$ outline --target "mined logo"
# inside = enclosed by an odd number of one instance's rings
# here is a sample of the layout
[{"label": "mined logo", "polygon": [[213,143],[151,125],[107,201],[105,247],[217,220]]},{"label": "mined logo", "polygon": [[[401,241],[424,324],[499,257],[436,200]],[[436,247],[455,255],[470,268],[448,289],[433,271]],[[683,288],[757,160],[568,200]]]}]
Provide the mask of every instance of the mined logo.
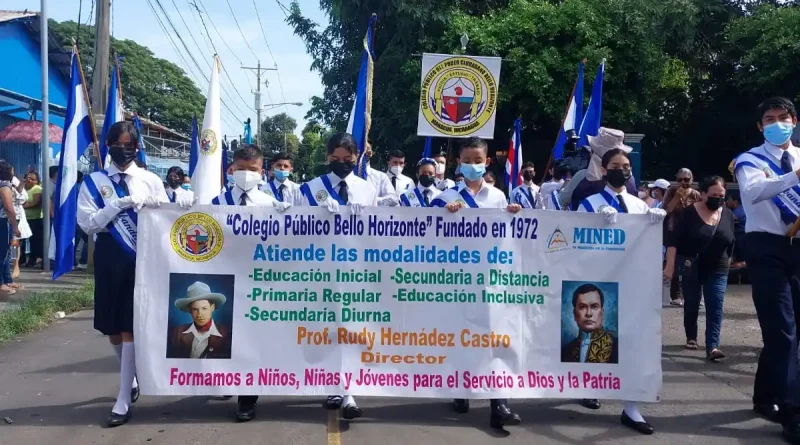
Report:
[{"label": "mined logo", "polygon": [[487,67],[477,60],[466,57],[452,57],[444,60],[433,66],[422,81],[421,96],[421,109],[426,121],[441,133],[452,137],[465,137],[476,132],[488,122],[495,112],[497,104],[497,85],[494,77]]},{"label": "mined logo", "polygon": [[107,199],[111,197],[113,193],[112,187],[108,186],[102,186],[100,192],[102,196],[102,197]]},{"label": "mined logo", "polygon": [[194,212],[182,216],[176,220],[171,229],[171,243],[173,250],[185,260],[193,262],[203,262],[211,260],[221,251],[223,243],[223,233],[219,224],[209,215],[202,213]]},{"label": "mined logo", "polygon": [[547,242],[547,252],[554,252],[569,249],[569,245],[566,238],[563,233],[559,228],[556,228],[552,234],[548,237]]},{"label": "mined logo", "polygon": [[599,228],[582,228],[576,227],[574,230],[572,248],[580,250],[611,251],[625,251],[625,246],[626,236],[625,231],[621,229]]},{"label": "mined logo", "polygon": [[206,155],[210,155],[214,154],[217,148],[217,137],[213,129],[205,129],[202,133],[202,137],[200,143],[200,152]]}]

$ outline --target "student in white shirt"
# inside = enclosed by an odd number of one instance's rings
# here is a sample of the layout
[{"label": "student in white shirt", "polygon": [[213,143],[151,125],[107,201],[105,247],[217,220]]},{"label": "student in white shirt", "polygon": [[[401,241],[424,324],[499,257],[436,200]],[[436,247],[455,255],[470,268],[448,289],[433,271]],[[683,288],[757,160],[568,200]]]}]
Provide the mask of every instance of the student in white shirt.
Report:
[{"label": "student in white shirt", "polygon": [[173,203],[177,202],[178,197],[184,194],[190,193],[190,186],[185,182],[186,175],[181,167],[173,166],[168,169],[166,177],[166,193],[168,201]]},{"label": "student in white shirt", "polygon": [[422,158],[417,165],[417,171],[418,185],[400,196],[401,206],[406,207],[430,207],[433,200],[442,192],[436,188],[435,177],[436,161],[430,158]]},{"label": "student in white shirt", "polygon": [[452,180],[445,177],[446,171],[446,165],[447,157],[445,153],[438,153],[433,156],[434,161],[436,161],[436,187],[441,191],[446,190],[455,186],[455,182]]},{"label": "student in white shirt", "polygon": [[[460,172],[464,175],[464,184],[456,188],[445,190],[431,203],[431,207],[445,207],[451,212],[456,212],[465,207],[474,208],[486,208],[505,209],[515,214],[522,208],[517,204],[508,204],[504,193],[497,188],[488,186],[483,179],[487,166],[490,161],[488,154],[488,147],[485,141],[476,137],[472,137],[465,140],[462,144],[459,151]],[[506,399],[491,399],[490,426],[494,428],[521,424],[521,417],[508,408]],[[455,399],[453,407],[456,412],[466,414],[469,410],[469,399]]]},{"label": "student in white shirt", "polygon": [[[616,224],[618,213],[643,214],[649,214],[653,224],[661,223],[666,215],[664,210],[651,208],[643,201],[637,197],[627,192],[626,184],[632,176],[631,165],[627,150],[620,148],[613,148],[605,153],[602,157],[600,170],[605,182],[605,188],[599,193],[590,196],[582,201],[578,208],[579,212],[601,213],[609,224]],[[626,402],[621,417],[622,424],[640,433],[648,435],[653,434],[654,429],[643,417],[639,412],[635,402]],[[600,409],[600,403],[595,399],[584,399],[581,404],[592,409]]]},{"label": "student in white shirt", "polygon": [[390,182],[397,193],[398,197],[402,195],[407,191],[413,189],[415,185],[413,179],[403,174],[402,172],[405,166],[405,155],[402,151],[396,150],[390,153],[388,163],[389,169],[387,173],[390,179]]},{"label": "student in white shirt", "polygon": [[300,185],[294,182],[289,179],[293,170],[293,162],[291,156],[287,153],[282,152],[275,155],[269,163],[270,172],[273,179],[261,186],[260,190],[273,197],[278,201],[282,202],[295,203],[299,196],[299,189]]},{"label": "student in white shirt", "polygon": [[566,183],[565,179],[567,179],[569,172],[568,168],[565,163],[559,160],[555,162],[550,172],[552,179],[548,182],[543,183],[540,188],[536,208],[548,210],[569,210],[568,206],[562,204],[560,200],[560,192]]},{"label": "student in white shirt", "polygon": [[531,209],[537,208],[538,199],[540,188],[534,183],[535,169],[533,162],[524,162],[521,168],[521,175],[524,183],[516,187],[509,193],[509,202],[519,204],[522,208]]},{"label": "student in white shirt", "polygon": [[[367,175],[366,179],[376,191],[378,195],[378,205],[385,207],[399,206],[399,198],[387,174],[373,168],[367,163]],[[369,162],[373,154],[372,148],[370,143],[366,143],[365,154]]]}]

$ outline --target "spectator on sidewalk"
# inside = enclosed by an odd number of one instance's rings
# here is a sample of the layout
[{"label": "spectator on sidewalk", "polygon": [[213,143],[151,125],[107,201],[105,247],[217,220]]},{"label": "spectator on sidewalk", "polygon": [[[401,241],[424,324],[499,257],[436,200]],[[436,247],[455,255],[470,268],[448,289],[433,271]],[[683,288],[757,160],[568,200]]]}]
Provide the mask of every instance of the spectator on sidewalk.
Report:
[{"label": "spectator on sidewalk", "polygon": [[13,287],[13,281],[11,277],[11,269],[10,264],[11,258],[10,249],[13,238],[21,236],[18,226],[14,206],[14,196],[12,183],[13,177],[13,167],[6,161],[0,159],[0,200],[2,203],[0,210],[0,262],[0,293],[8,295],[12,295],[16,293],[17,289]]},{"label": "spectator on sidewalk", "polygon": [[650,183],[648,187],[653,198],[653,202],[650,208],[663,208],[663,204],[667,190],[670,188],[671,184],[667,180],[663,179],[658,179],[651,184]]},{"label": "spectator on sidewalk", "polygon": [[702,200],[684,209],[675,220],[670,236],[666,241],[667,249],[667,258],[664,273],[665,279],[671,280],[675,274],[679,275],[685,301],[684,324],[686,339],[685,349],[697,350],[697,324],[701,297],[705,299],[706,313],[705,345],[707,358],[713,362],[726,357],[719,347],[724,296],[727,288],[729,267],[734,241],[734,215],[724,204],[726,191],[724,180],[718,176],[705,179],[700,185]]},{"label": "spectator on sidewalk", "polygon": [[639,186],[638,193],[638,197],[644,201],[648,206],[649,208],[653,208],[653,204],[655,203],[655,199],[652,196],[648,183],[642,182]]},{"label": "spectator on sidewalk", "polygon": [[[701,200],[700,193],[691,188],[693,177],[692,171],[687,168],[681,168],[676,176],[679,185],[668,188],[661,207],[667,212],[667,217],[664,223],[664,240],[670,237],[669,233],[673,230],[675,220],[680,217],[682,210]],[[670,292],[671,304],[675,306],[683,306],[684,301],[677,275],[674,275],[670,285]]]},{"label": "spectator on sidewalk", "polygon": [[40,184],[40,177],[38,172],[30,171],[26,176],[27,202],[22,206],[25,210],[26,219],[29,225],[32,234],[29,239],[30,245],[30,251],[26,258],[26,266],[31,267],[41,266],[41,262],[43,258],[43,235],[44,231],[43,222],[42,195],[42,188]]},{"label": "spectator on sidewalk", "polygon": [[728,191],[728,199],[726,203],[727,207],[732,211],[734,218],[734,231],[735,239],[733,257],[731,267],[733,269],[741,269],[747,266],[744,259],[745,247],[745,237],[746,215],[744,211],[738,191]]}]

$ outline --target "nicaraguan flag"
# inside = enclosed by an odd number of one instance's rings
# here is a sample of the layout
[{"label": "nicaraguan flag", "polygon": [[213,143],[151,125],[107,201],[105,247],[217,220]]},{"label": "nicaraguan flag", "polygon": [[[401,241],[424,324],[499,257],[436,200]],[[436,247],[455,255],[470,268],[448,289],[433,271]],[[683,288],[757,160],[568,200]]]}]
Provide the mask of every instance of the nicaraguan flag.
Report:
[{"label": "nicaraguan flag", "polygon": [[99,157],[96,164],[96,170],[100,170],[104,168],[108,161],[108,148],[106,144],[108,131],[113,124],[124,120],[124,111],[122,105],[122,98],[119,80],[119,66],[116,62],[112,68],[111,79],[108,91],[108,98],[99,148]]},{"label": "nicaraguan flag", "polygon": [[133,116],[133,124],[137,129],[139,133],[139,150],[137,153],[137,158],[142,164],[147,165],[147,157],[145,151],[145,149],[142,132],[142,125],[137,113],[135,114]]},{"label": "nicaraguan flag", "polygon": [[65,117],[62,147],[59,157],[59,170],[54,199],[54,214],[53,229],[56,245],[54,260],[53,279],[72,271],[74,264],[75,238],[77,219],[77,203],[79,187],[77,183],[77,176],[79,160],[86,150],[95,140],[94,132],[87,100],[84,94],[84,88],[77,54],[73,52],[71,66],[71,83],[68,95],[67,109]]},{"label": "nicaraguan flag", "polygon": [[567,139],[566,131],[573,130],[577,132],[583,119],[584,72],[584,63],[580,62],[578,76],[571,95],[568,102],[567,107],[562,123],[553,151],[553,159],[560,159],[563,155],[563,149]]},{"label": "nicaraguan flag", "polygon": [[371,124],[372,92],[374,63],[373,40],[374,26],[377,20],[377,15],[373,14],[369,21],[367,31],[363,41],[363,48],[361,64],[358,77],[355,99],[349,118],[347,130],[354,138],[358,146],[359,156],[356,174],[366,179],[369,160],[365,154],[365,149]]},{"label": "nicaraguan flag", "polygon": [[601,126],[602,108],[602,100],[604,76],[605,64],[605,58],[600,65],[594,81],[590,101],[584,118],[580,127],[579,135],[580,137],[579,146],[583,146],[588,145],[588,136],[596,136]]},{"label": "nicaraguan flag", "polygon": [[192,177],[192,189],[200,204],[209,204],[214,197],[218,196],[223,185],[224,177],[220,177],[222,165],[222,153],[221,128],[219,75],[221,66],[218,58],[215,54],[209,86],[203,122],[203,129],[199,137],[197,160]]},{"label": "nicaraguan flag", "polygon": [[506,187],[509,194],[514,188],[522,183],[521,177],[520,176],[521,166],[523,162],[522,155],[521,132],[521,119],[517,118],[514,123],[513,132],[508,152],[505,170],[506,172]]},{"label": "nicaraguan flag", "polygon": [[197,120],[195,115],[192,121],[192,131],[190,148],[189,165],[189,171],[188,173],[191,179],[194,175],[194,171],[196,167],[198,159],[199,149],[199,136],[198,125]]}]

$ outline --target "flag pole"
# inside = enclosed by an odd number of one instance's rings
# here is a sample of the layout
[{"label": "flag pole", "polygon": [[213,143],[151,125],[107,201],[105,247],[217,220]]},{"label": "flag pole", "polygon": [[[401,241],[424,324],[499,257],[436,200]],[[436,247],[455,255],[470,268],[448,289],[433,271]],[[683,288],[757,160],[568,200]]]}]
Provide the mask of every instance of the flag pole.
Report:
[{"label": "flag pole", "polygon": [[[554,161],[554,157],[555,145],[552,150],[545,169],[544,174],[542,178],[542,182],[548,179],[549,171]],[[558,128],[563,128],[564,123],[567,117],[571,103],[569,100],[562,118],[560,127]],[[576,91],[577,84],[577,80],[575,81],[571,95],[568,97],[573,99]],[[584,65],[587,63],[588,59],[584,58],[581,63]],[[580,128],[581,123],[579,125],[578,132]]]},{"label": "flag pole", "polygon": [[50,208],[53,204],[50,199],[49,167],[50,157],[49,132],[49,45],[47,13],[47,0],[41,0],[40,10],[40,46],[42,73],[42,98],[41,102],[42,114],[42,132],[40,142],[43,174],[48,174],[48,180],[43,183],[42,203],[43,215],[43,238],[42,265],[45,273],[50,271],[49,249],[51,240],[50,235],[51,220],[50,215]]}]

